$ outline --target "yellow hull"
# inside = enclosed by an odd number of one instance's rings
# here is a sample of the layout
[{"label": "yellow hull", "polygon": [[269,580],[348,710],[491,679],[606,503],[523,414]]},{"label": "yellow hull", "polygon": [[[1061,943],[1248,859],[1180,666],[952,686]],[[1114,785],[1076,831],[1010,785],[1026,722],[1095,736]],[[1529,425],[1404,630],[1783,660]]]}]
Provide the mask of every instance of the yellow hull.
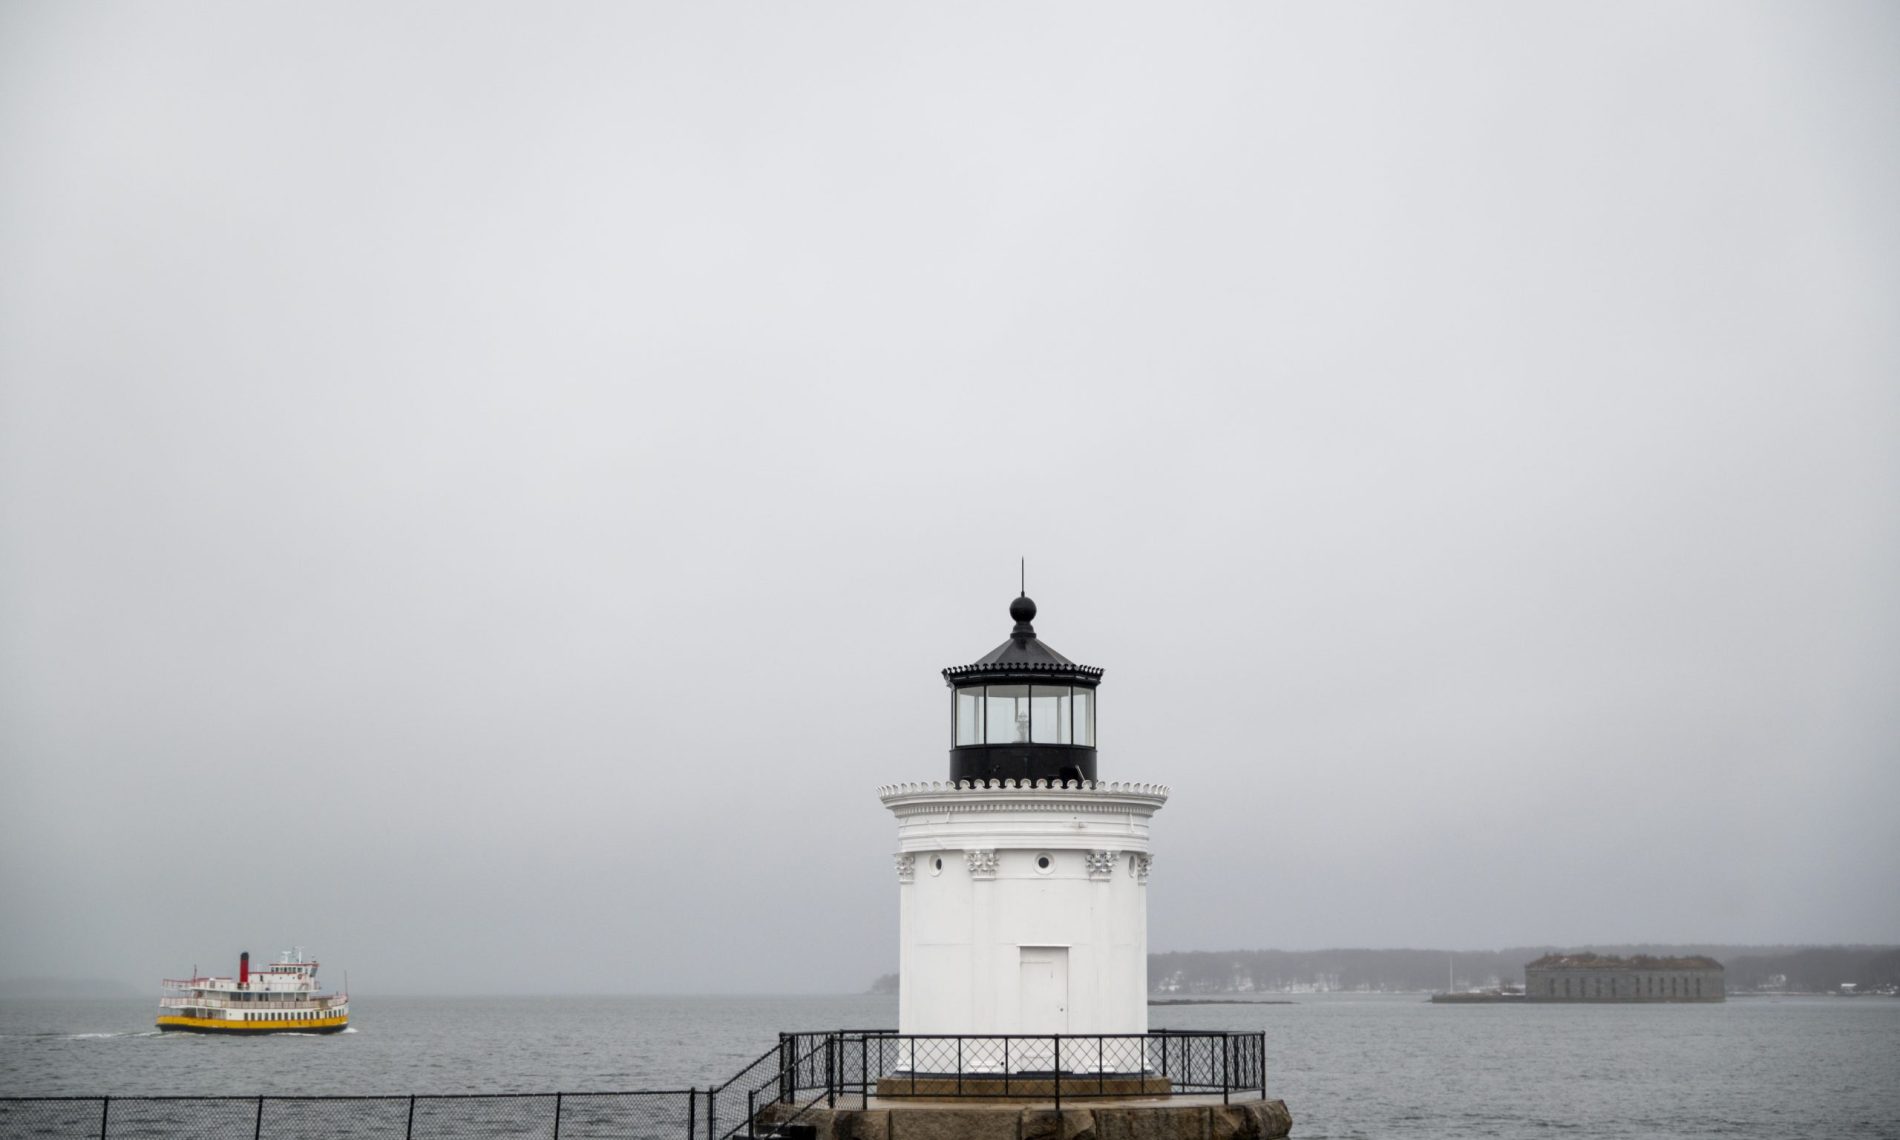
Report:
[{"label": "yellow hull", "polygon": [[296,1020],[265,1021],[231,1020],[220,1018],[202,1018],[166,1015],[157,1018],[156,1025],[161,1030],[178,1030],[196,1032],[264,1033],[273,1032],[338,1032],[348,1024],[348,1014],[337,1016]]}]

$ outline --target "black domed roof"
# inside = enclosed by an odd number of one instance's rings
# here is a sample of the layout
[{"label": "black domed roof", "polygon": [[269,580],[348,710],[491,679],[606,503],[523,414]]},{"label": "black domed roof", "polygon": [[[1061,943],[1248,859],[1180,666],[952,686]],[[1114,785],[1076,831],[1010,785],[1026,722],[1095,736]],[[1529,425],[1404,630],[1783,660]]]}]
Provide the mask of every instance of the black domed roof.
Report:
[{"label": "black domed roof", "polygon": [[1013,600],[1009,608],[1010,615],[1015,622],[1009,639],[970,665],[948,667],[942,672],[948,683],[955,684],[1017,676],[1042,680],[1062,679],[1089,685],[1097,684],[1103,672],[1100,668],[1076,664],[1036,637],[1031,623],[1038,612],[1034,601],[1024,595]]}]

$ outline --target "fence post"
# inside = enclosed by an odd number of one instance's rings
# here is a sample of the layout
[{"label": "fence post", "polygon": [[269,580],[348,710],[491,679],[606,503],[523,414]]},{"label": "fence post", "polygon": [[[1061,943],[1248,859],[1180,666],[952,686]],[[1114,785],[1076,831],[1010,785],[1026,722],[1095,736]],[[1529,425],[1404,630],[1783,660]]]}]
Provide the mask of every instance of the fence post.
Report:
[{"label": "fence post", "polygon": [[1223,1105],[1230,1103],[1230,1093],[1232,1085],[1231,1074],[1232,1050],[1232,1039],[1223,1033],[1221,1041],[1222,1051],[1222,1083]]},{"label": "fence post", "polygon": [[827,1106],[835,1109],[838,1081],[838,1039],[836,1033],[828,1033],[826,1037],[825,1060],[826,1066]]},{"label": "fence post", "polygon": [[563,1094],[557,1091],[555,1095],[555,1110],[552,1140],[559,1140],[561,1123],[563,1100]]},{"label": "fence post", "polygon": [[261,1124],[263,1109],[264,1097],[261,1095],[257,1097],[254,1123],[253,1140],[257,1140],[261,1135]]},{"label": "fence post", "polygon": [[687,1140],[695,1140],[696,1126],[696,1116],[697,1090],[695,1085],[688,1089],[688,1117],[686,1131]]},{"label": "fence post", "polygon": [[707,1140],[715,1140],[716,1124],[716,1112],[715,1089],[712,1085],[707,1089],[708,1109],[706,1123],[706,1130]]},{"label": "fence post", "polygon": [[1061,1055],[1061,1035],[1057,1034],[1053,1039],[1053,1063],[1052,1068],[1054,1108],[1058,1118],[1058,1131],[1060,1127],[1062,1070]]},{"label": "fence post", "polygon": [[755,1134],[756,1108],[756,1090],[752,1090],[747,1093],[748,1112],[746,1126],[748,1140],[756,1140]]},{"label": "fence post", "polygon": [[408,1099],[408,1103],[407,1118],[405,1126],[405,1140],[409,1140],[412,1136],[416,1097],[412,1093]]},{"label": "fence post", "polygon": [[106,1140],[108,1127],[110,1096],[102,1097],[100,1130],[99,1135],[100,1140]]},{"label": "fence post", "polygon": [[1264,1031],[1257,1036],[1257,1060],[1259,1076],[1259,1087],[1261,1099],[1266,1100],[1266,1072],[1264,1043],[1265,1039]]}]

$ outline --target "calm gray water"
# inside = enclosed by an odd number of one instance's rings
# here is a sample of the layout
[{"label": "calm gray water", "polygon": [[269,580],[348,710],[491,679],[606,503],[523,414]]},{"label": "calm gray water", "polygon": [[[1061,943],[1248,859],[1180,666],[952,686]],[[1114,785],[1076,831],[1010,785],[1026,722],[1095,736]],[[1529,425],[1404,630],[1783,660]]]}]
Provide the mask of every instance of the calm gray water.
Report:
[{"label": "calm gray water", "polygon": [[[1301,995],[1295,1004],[1156,1007],[1151,1016],[1156,1028],[1265,1030],[1269,1047],[1270,1091],[1290,1103],[1298,1137],[1428,1139],[1573,1134],[1599,1138],[1700,1137],[1900,1137],[1900,1000],[1816,998],[1750,999],[1708,1006],[1433,1006],[1413,995]],[[705,1087],[773,1045],[777,1030],[893,1025],[894,1000],[882,997],[361,998],[353,1002],[354,1032],[328,1037],[281,1036],[242,1040],[151,1032],[152,1001],[13,1001],[0,1003],[0,1092],[8,1095],[537,1092]]]}]

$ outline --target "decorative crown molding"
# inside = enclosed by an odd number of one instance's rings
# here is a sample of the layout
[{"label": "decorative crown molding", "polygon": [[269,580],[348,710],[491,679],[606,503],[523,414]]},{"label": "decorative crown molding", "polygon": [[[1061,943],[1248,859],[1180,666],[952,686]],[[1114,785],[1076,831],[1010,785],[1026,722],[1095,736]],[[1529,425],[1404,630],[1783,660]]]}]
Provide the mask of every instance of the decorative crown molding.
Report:
[{"label": "decorative crown molding", "polygon": [[997,871],[997,855],[993,849],[978,849],[966,851],[966,861],[971,877],[978,879],[995,879]]},{"label": "decorative crown molding", "polygon": [[1082,794],[1087,795],[1152,797],[1165,800],[1171,792],[1166,785],[1133,782],[1024,780],[1005,779],[999,780],[909,782],[880,786],[877,791],[881,799],[888,801],[894,798],[928,794],[979,792],[1043,793],[1057,796]]},{"label": "decorative crown molding", "polygon": [[1090,879],[1107,880],[1112,876],[1119,852],[1112,850],[1094,850],[1086,853],[1085,858]]}]

